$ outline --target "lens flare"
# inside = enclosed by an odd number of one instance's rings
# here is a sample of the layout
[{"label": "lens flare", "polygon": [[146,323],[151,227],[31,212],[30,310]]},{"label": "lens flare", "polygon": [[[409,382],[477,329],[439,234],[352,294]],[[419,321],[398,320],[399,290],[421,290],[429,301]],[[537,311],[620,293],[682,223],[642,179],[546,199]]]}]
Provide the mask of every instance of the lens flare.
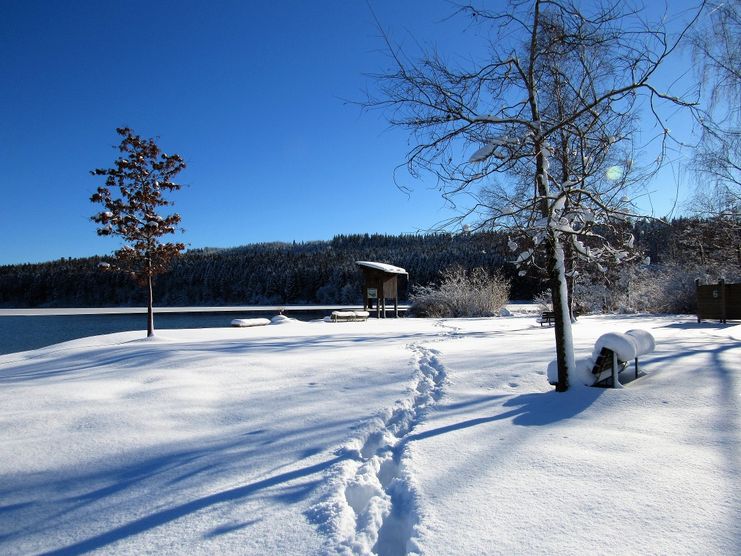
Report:
[{"label": "lens flare", "polygon": [[623,177],[623,171],[621,167],[617,166],[612,166],[607,169],[605,174],[607,179],[613,181],[617,181]]}]

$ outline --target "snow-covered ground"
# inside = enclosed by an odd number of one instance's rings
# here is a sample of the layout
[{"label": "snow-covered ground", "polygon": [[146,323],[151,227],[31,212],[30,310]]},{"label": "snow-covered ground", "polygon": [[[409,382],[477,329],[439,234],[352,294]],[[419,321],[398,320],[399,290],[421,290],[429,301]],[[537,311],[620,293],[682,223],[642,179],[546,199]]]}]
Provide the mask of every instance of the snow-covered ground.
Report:
[{"label": "snow-covered ground", "polygon": [[365,553],[398,554],[740,554],[739,403],[741,392],[741,326],[694,322],[692,317],[583,317],[573,328],[578,357],[590,355],[595,340],[604,332],[646,328],[656,337],[656,351],[641,360],[647,376],[619,390],[576,388],[559,395],[547,383],[544,372],[553,355],[553,332],[530,315],[503,318],[441,320],[407,319],[344,323],[291,323],[261,327],[160,331],[156,340],[143,340],[140,332],[93,337],[0,358],[0,554],[58,553],[299,554]]}]

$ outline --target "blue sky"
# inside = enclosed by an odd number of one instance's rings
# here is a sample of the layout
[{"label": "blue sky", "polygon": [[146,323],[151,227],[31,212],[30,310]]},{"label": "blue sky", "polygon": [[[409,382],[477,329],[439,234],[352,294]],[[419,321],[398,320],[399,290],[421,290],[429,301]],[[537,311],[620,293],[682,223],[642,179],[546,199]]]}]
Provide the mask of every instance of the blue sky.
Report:
[{"label": "blue sky", "polygon": [[[187,232],[181,239],[193,248],[234,246],[252,242],[327,239],[338,233],[403,233],[429,229],[449,214],[437,192],[424,182],[404,182],[416,186],[409,197],[394,186],[394,170],[409,148],[407,132],[390,128],[381,112],[365,112],[345,99],[362,100],[364,90],[373,84],[369,74],[383,71],[389,64],[367,3],[337,0],[268,2],[248,1],[70,1],[2,0],[0,24],[0,193],[0,264],[37,261],[108,253],[118,246],[117,240],[97,237],[89,216],[97,209],[87,200],[99,182],[87,172],[95,167],[109,167],[116,156],[116,127],[127,125],[144,137],[156,137],[164,151],[181,153],[188,165],[180,180],[189,186],[172,196]],[[395,41],[414,47],[414,43],[474,49],[472,33],[460,33],[463,23],[443,21],[453,11],[448,1],[373,1],[375,14]],[[671,173],[664,173],[662,183],[654,186],[654,207],[659,214],[668,210],[675,189]]]}]

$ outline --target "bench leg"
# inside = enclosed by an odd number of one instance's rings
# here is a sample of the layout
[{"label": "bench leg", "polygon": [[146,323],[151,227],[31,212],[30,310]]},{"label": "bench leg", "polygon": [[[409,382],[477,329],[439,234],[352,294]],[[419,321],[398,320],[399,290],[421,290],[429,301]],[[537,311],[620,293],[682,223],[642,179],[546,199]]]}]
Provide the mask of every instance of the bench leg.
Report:
[{"label": "bench leg", "polygon": [[612,374],[613,388],[619,388],[620,386],[618,375],[618,360],[617,353],[613,351],[612,354]]}]

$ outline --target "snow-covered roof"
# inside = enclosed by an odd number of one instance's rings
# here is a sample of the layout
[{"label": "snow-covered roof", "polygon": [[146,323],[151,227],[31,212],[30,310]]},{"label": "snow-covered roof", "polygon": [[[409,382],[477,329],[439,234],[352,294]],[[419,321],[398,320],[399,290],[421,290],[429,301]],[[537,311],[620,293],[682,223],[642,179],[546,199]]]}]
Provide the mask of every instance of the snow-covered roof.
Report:
[{"label": "snow-covered roof", "polygon": [[383,271],[388,273],[408,275],[408,273],[405,269],[385,263],[365,261],[356,261],[357,265],[375,269]]}]

